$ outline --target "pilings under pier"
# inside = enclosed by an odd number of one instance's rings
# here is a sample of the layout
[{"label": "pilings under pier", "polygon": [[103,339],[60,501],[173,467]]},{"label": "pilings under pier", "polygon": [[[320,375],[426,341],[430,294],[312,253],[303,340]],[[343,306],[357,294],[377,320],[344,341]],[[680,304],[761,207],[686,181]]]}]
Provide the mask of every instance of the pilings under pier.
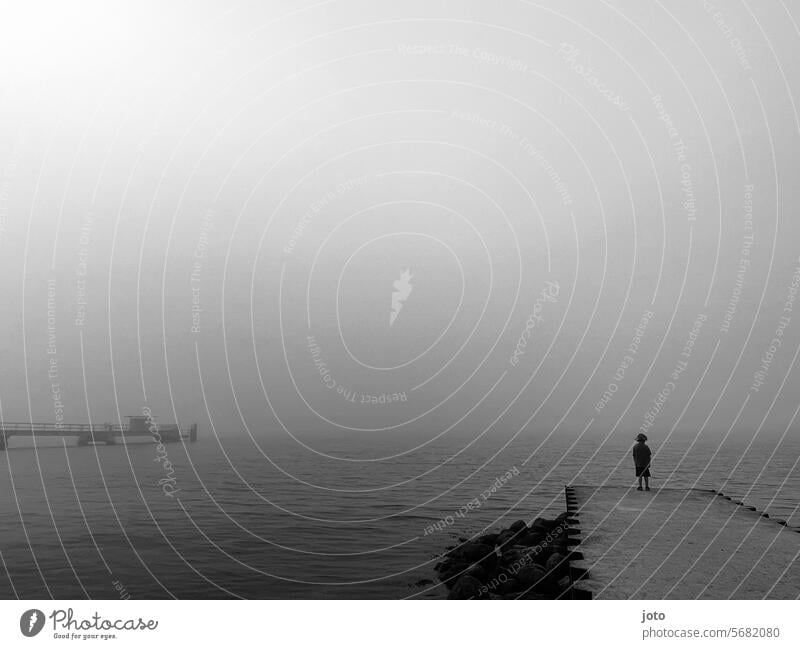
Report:
[{"label": "pilings under pier", "polygon": [[763,599],[795,599],[800,591],[800,534],[785,524],[710,490],[654,489],[648,492],[631,488],[576,486],[566,488],[568,509],[576,523],[573,537],[582,560],[570,564],[573,574],[587,576],[575,585],[595,598],[606,599]]}]

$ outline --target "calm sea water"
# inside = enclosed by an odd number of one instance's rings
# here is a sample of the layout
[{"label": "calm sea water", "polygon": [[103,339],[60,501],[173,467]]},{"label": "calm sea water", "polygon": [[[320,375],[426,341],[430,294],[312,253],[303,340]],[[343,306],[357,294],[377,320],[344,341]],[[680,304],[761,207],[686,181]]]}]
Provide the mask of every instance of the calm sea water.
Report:
[{"label": "calm sea water", "polygon": [[[564,484],[630,484],[634,476],[629,455],[632,440],[582,441],[571,448],[577,438],[537,439],[493,440],[436,442],[386,460],[404,447],[397,442],[363,438],[307,441],[313,451],[286,440],[226,436],[223,442],[205,437],[193,445],[166,447],[174,469],[176,497],[167,497],[157,483],[167,476],[152,444],[82,448],[51,441],[47,447],[23,448],[17,440],[0,458],[0,591],[2,598],[117,598],[120,592],[134,598],[304,597],[333,598],[440,597],[440,590],[422,581],[433,578],[434,558],[457,537],[537,515],[553,516],[564,509]],[[659,486],[717,488],[799,526],[800,444],[796,441],[753,443],[696,441],[690,452],[686,439],[654,447],[654,484]]]}]

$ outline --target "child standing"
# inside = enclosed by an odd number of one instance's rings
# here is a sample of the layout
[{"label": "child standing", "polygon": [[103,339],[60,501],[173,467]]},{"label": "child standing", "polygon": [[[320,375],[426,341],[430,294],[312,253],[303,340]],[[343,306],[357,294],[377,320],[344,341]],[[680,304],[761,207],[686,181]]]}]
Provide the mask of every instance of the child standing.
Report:
[{"label": "child standing", "polygon": [[646,445],[647,437],[641,433],[636,436],[637,443],[633,446],[632,452],[634,460],[636,475],[638,479],[638,485],[637,490],[642,490],[642,478],[644,481],[646,490],[650,491],[649,483],[650,473],[649,469],[652,455],[650,448]]}]

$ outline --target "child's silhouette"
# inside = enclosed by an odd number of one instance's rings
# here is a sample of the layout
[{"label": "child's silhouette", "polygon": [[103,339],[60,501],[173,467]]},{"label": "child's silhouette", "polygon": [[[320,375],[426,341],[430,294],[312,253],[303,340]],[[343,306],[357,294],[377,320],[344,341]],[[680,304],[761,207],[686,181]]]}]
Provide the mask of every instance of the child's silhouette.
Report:
[{"label": "child's silhouette", "polygon": [[645,444],[647,437],[641,433],[636,436],[637,443],[634,446],[632,452],[635,465],[636,476],[638,479],[638,485],[637,490],[642,490],[642,479],[644,479],[645,489],[649,491],[650,466],[652,454],[650,448]]}]

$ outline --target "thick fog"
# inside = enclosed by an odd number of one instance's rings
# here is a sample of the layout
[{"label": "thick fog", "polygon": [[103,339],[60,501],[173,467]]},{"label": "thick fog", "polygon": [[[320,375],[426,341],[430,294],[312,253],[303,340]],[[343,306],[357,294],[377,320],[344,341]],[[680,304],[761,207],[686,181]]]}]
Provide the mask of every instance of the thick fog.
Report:
[{"label": "thick fog", "polygon": [[784,3],[532,2],[356,1],[270,2],[8,3],[0,20],[0,358],[0,419],[7,421],[119,423],[148,407],[164,422],[199,423],[202,434],[353,435],[394,440],[397,446],[442,434],[607,434],[780,436],[797,430],[800,256],[798,205],[800,61],[796,55],[800,11]]}]

